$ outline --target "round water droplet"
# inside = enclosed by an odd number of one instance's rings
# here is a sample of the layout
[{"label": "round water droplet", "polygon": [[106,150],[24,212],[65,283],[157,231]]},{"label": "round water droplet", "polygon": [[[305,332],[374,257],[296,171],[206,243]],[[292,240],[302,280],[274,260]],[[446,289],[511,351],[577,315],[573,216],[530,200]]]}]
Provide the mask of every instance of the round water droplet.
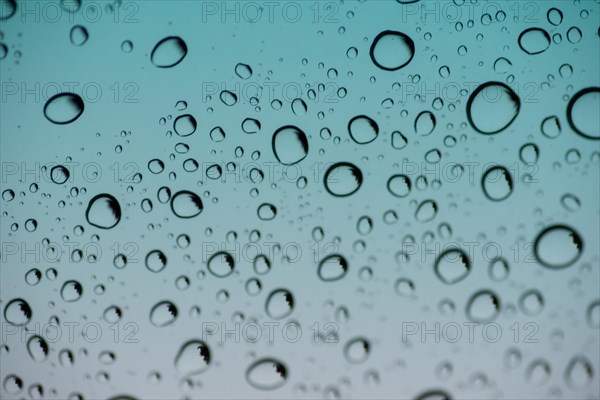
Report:
[{"label": "round water droplet", "polygon": [[325,282],[329,282],[336,281],[343,278],[347,274],[348,270],[348,264],[346,260],[343,256],[337,254],[333,254],[325,258],[320,262],[318,267],[317,274],[320,279]]},{"label": "round water droplet", "polygon": [[182,137],[190,136],[196,131],[197,125],[197,121],[193,116],[189,114],[185,114],[180,116],[176,118],[173,124],[174,129],[177,134]]},{"label": "round water droplet", "polygon": [[572,129],[578,134],[588,139],[596,140],[600,139],[600,114],[598,111],[600,108],[600,87],[589,87],[577,92],[570,100],[567,107],[567,120]]},{"label": "round water droplet", "polygon": [[201,373],[207,370],[210,364],[211,358],[211,353],[207,344],[201,340],[195,339],[187,342],[182,345],[175,358],[175,366],[178,371],[186,375]]},{"label": "round water droplet", "polygon": [[329,167],[325,173],[324,178],[324,186],[328,193],[337,197],[345,197],[353,194],[358,191],[363,181],[363,175],[359,168],[353,164],[346,162],[339,162]]},{"label": "round water droplet", "polygon": [[50,172],[50,176],[52,181],[57,184],[63,184],[69,179],[70,175],[70,174],[69,170],[65,167],[61,165],[57,165],[52,168]]},{"label": "round water droplet", "polygon": [[547,13],[547,16],[548,22],[555,26],[559,26],[563,19],[563,14],[559,9],[555,8],[550,8]]},{"label": "round water droplet", "polygon": [[122,317],[122,311],[119,307],[112,305],[114,306],[110,306],[104,311],[103,316],[104,320],[110,324],[114,324],[120,321]]},{"label": "round water droplet", "polygon": [[416,134],[422,136],[427,136],[432,133],[436,126],[436,119],[434,114],[429,111],[423,111],[415,118],[414,127]]},{"label": "round water droplet", "polygon": [[156,67],[163,68],[168,68],[173,67],[180,63],[185,57],[188,51],[186,43],[179,37],[171,36],[163,39],[156,44],[150,55],[151,61]]},{"label": "round water droplet", "polygon": [[344,348],[344,355],[347,361],[353,364],[359,364],[365,362],[368,358],[370,354],[370,342],[366,339],[362,337],[358,337],[349,340],[346,344]]},{"label": "round water droplet", "polygon": [[499,257],[492,260],[489,265],[488,269],[488,273],[491,279],[496,282],[501,282],[508,278],[510,270],[509,263],[503,258]]},{"label": "round water droplet", "polygon": [[272,138],[272,150],[277,160],[284,165],[293,165],[303,160],[307,156],[309,147],[307,138],[304,132],[295,126],[287,125],[289,126],[284,126],[275,131]]},{"label": "round water droplet", "polygon": [[121,209],[119,203],[116,198],[109,194],[104,193],[95,196],[90,200],[85,214],[88,223],[93,226],[103,229],[110,229],[116,226],[119,222],[121,218]]},{"label": "round water droplet", "polygon": [[289,290],[285,289],[276,289],[271,292],[268,297],[265,304],[265,310],[268,316],[273,319],[277,320],[285,318],[290,315],[293,311],[294,307],[294,300],[293,296]]},{"label": "round water droplet", "polygon": [[500,301],[498,296],[490,290],[484,289],[473,294],[469,299],[466,305],[466,315],[472,322],[488,323],[494,320],[498,315],[500,311]]},{"label": "round water droplet", "polygon": [[459,282],[466,278],[471,269],[471,264],[469,259],[465,252],[457,248],[453,248],[445,251],[439,256],[434,265],[434,270],[438,278],[445,284],[454,284]]},{"label": "round water droplet", "polygon": [[359,115],[351,119],[348,124],[348,128],[349,134],[353,141],[359,144],[366,144],[371,142],[375,140],[379,133],[379,128],[377,124],[374,120],[367,116],[363,115]]},{"label": "round water droplet", "polygon": [[523,31],[518,38],[518,42],[521,49],[529,55],[533,55],[542,53],[548,49],[551,43],[551,39],[549,34],[544,30],[540,28],[530,28]]},{"label": "round water droplet", "polygon": [[393,175],[388,179],[387,186],[388,190],[393,196],[401,198],[408,196],[410,194],[412,185],[409,177],[405,175]]},{"label": "round water droplet", "polygon": [[146,256],[145,261],[146,268],[152,272],[158,273],[162,271],[166,267],[167,263],[167,257],[162,251],[158,250],[154,250],[149,252]]},{"label": "round water droplet", "polygon": [[258,207],[257,212],[259,219],[263,221],[268,221],[272,220],[276,217],[277,213],[277,209],[274,205],[267,203],[263,203]]},{"label": "round water droplet", "polygon": [[519,156],[522,162],[526,164],[533,164],[537,162],[539,157],[539,148],[536,144],[532,143],[527,143],[522,146],[519,151]]},{"label": "round water droplet", "polygon": [[242,121],[242,122],[241,126],[243,131],[247,134],[254,134],[258,133],[261,129],[261,124],[259,120],[252,118],[247,118]]},{"label": "round water droplet", "polygon": [[593,381],[594,375],[594,368],[588,358],[582,355],[576,355],[570,361],[565,370],[565,381],[570,388],[574,390],[578,390],[587,386]]},{"label": "round water droplet", "polygon": [[374,39],[370,49],[370,56],[373,63],[378,67],[384,70],[391,71],[399,70],[409,64],[415,54],[415,46],[413,40],[408,36],[401,32],[388,30],[380,33]]},{"label": "round water droplet", "polygon": [[513,180],[508,170],[501,166],[495,166],[490,168],[483,174],[482,181],[482,186],[483,192],[488,199],[496,202],[504,200],[512,194],[513,188]]},{"label": "round water droplet", "polygon": [[71,123],[78,119],[82,114],[84,110],[84,103],[82,99],[79,95],[72,93],[60,93],[51,97],[45,104],[43,112],[46,118],[52,123],[62,125]]},{"label": "round water droplet", "polygon": [[28,303],[22,299],[19,298],[11,300],[5,307],[4,312],[4,317],[7,322],[13,325],[18,326],[22,326],[27,324],[31,319],[32,315],[32,311]]},{"label": "round water droplet", "polygon": [[83,288],[81,284],[77,281],[73,280],[69,280],[62,285],[61,292],[61,296],[64,301],[69,302],[74,302],[78,300],[82,297],[83,292]]},{"label": "round water droplet", "polygon": [[577,261],[583,252],[583,241],[580,235],[572,228],[568,226],[559,224],[547,227],[539,233],[534,242],[534,254],[539,263],[546,268],[555,269],[560,269],[568,267]]},{"label": "round water droplet", "polygon": [[579,198],[576,196],[572,194],[569,193],[562,196],[560,201],[563,207],[567,210],[571,212],[574,212],[579,210],[581,206],[581,202]]},{"label": "round water droplet", "polygon": [[88,32],[86,28],[80,25],[76,25],[71,28],[70,33],[70,39],[71,43],[75,46],[81,46],[86,43],[89,37],[89,36]]},{"label": "round water droplet", "polygon": [[219,252],[210,257],[207,263],[207,267],[210,273],[216,277],[221,278],[227,277],[233,273],[235,268],[235,261],[233,257],[230,253],[224,252]]},{"label": "round water droplet", "polygon": [[288,372],[286,366],[279,361],[271,358],[263,358],[250,365],[246,371],[246,379],[251,386],[261,390],[273,390],[282,386],[287,382],[288,376]]},{"label": "round water droplet", "polygon": [[42,273],[39,269],[35,268],[33,268],[26,273],[25,278],[26,283],[32,286],[37,285],[40,281],[42,277]]},{"label": "round water droplet", "polygon": [[505,84],[500,82],[488,82],[481,85],[473,92],[469,98],[466,106],[468,119],[472,127],[478,132],[484,134],[496,134],[507,128],[514,120],[517,116],[519,112],[521,104],[520,99],[512,89]]},{"label": "round water droplet", "polygon": [[199,196],[192,192],[184,190],[185,191],[180,191],[174,194],[171,199],[171,210],[177,217],[186,219],[195,217],[199,215],[203,210],[203,204]]},{"label": "round water droplet", "polygon": [[249,79],[252,75],[252,69],[249,65],[241,63],[238,63],[235,67],[235,72],[237,76],[244,80]]},{"label": "round water droplet", "polygon": [[521,310],[525,315],[529,316],[533,316],[537,315],[541,313],[544,307],[544,300],[543,296],[540,291],[534,289],[530,289],[525,292],[520,296],[519,301],[519,306]]},{"label": "round water droplet", "polygon": [[172,302],[168,301],[161,301],[152,307],[150,314],[150,321],[154,326],[159,327],[163,327],[172,324],[176,319],[178,315],[178,309]]},{"label": "round water droplet", "polygon": [[424,223],[433,220],[437,214],[438,210],[438,204],[433,200],[428,199],[420,203],[415,212],[415,217],[417,221]]}]

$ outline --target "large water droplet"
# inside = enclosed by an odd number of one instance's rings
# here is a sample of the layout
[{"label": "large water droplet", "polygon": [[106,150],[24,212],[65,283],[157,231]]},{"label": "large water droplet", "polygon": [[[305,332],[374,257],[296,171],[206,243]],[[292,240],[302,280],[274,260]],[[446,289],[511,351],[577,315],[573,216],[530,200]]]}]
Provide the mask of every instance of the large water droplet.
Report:
[{"label": "large water droplet", "polygon": [[175,215],[181,218],[192,218],[198,216],[203,210],[203,204],[199,196],[192,192],[184,190],[185,191],[180,191],[174,194],[171,199],[171,209]]},{"label": "large water droplet", "polygon": [[400,69],[408,65],[414,56],[415,52],[415,46],[413,40],[408,36],[401,32],[388,30],[380,33],[374,39],[370,49],[370,55],[371,59],[376,66],[384,70],[393,71]]},{"label": "large water droplet", "polygon": [[347,274],[348,270],[348,264],[346,260],[343,256],[336,254],[327,257],[322,260],[319,264],[318,268],[317,273],[320,279],[326,282],[336,281],[343,278]]},{"label": "large water droplet", "polygon": [[348,124],[348,129],[350,137],[358,144],[366,144],[371,142],[375,140],[379,133],[379,128],[377,124],[374,120],[367,116],[363,115],[359,115],[351,119]]},{"label": "large water droplet", "polygon": [[505,84],[500,82],[488,82],[481,85],[473,92],[469,98],[466,106],[468,119],[473,128],[478,132],[484,134],[496,134],[507,128],[514,120],[517,116],[519,112],[521,103],[519,98],[513,90]]},{"label": "large water droplet", "polygon": [[263,358],[250,365],[246,371],[246,378],[249,384],[258,389],[263,390],[273,390],[282,386],[286,383],[288,376],[287,368],[281,362],[271,358]]},{"label": "large water droplet", "polygon": [[528,54],[531,55],[539,54],[547,50],[551,43],[551,39],[549,34],[544,30],[540,28],[530,28],[523,31],[518,38],[518,42],[521,49]]},{"label": "large water droplet", "polygon": [[309,147],[307,138],[304,132],[295,126],[287,125],[289,126],[284,126],[275,131],[272,138],[272,150],[277,160],[284,165],[293,165],[303,160],[307,156]]},{"label": "large water droplet", "polygon": [[185,57],[188,51],[186,43],[179,37],[171,36],[163,39],[157,43],[151,53],[151,61],[156,67],[163,68],[168,68],[173,67],[180,63]]},{"label": "large water droplet", "polygon": [[27,324],[31,319],[32,315],[32,311],[29,305],[25,300],[19,298],[11,300],[5,307],[4,312],[4,317],[7,322],[13,325],[18,326],[22,326]]},{"label": "large water droplet", "polygon": [[574,131],[585,138],[597,140],[600,139],[600,113],[597,111],[600,110],[600,87],[589,87],[578,92],[572,97],[567,106],[567,119],[569,124]]},{"label": "large water droplet", "polygon": [[435,116],[432,112],[428,111],[423,111],[415,118],[414,127],[416,134],[422,136],[427,136],[432,133],[436,126],[436,120]]},{"label": "large water droplet", "polygon": [[16,0],[1,0],[0,3],[0,20],[2,21],[6,20],[10,18],[15,14],[17,9],[17,5]]},{"label": "large water droplet", "polygon": [[103,229],[109,229],[115,227],[119,222],[121,218],[121,209],[119,203],[116,198],[109,194],[104,193],[94,196],[89,203],[85,214],[87,220],[90,225]]},{"label": "large water droplet", "polygon": [[568,226],[559,224],[547,227],[539,233],[534,242],[534,254],[539,263],[543,266],[552,269],[559,269],[568,267],[577,261],[581,255],[583,250],[583,241],[580,235],[572,228]]},{"label": "large water droplet", "polygon": [[79,95],[72,93],[60,93],[51,97],[45,104],[43,112],[46,118],[51,122],[59,125],[72,123],[80,117],[84,110],[84,103],[82,99]]},{"label": "large water droplet", "polygon": [[353,194],[358,191],[363,181],[362,171],[353,164],[346,162],[339,162],[329,167],[325,173],[324,178],[324,185],[327,192],[336,197],[345,197]]}]

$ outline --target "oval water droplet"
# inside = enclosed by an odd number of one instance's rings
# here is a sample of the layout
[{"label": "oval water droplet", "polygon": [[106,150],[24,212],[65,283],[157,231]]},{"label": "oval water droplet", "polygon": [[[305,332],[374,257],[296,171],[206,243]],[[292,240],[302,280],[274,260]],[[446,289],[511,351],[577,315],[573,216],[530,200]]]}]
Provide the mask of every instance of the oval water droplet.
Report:
[{"label": "oval water droplet", "polygon": [[457,283],[466,278],[471,269],[471,263],[466,253],[460,249],[456,248],[445,250],[440,256],[439,256],[435,263],[434,270],[438,278],[444,283],[449,285]]},{"label": "oval water droplet", "polygon": [[176,118],[173,124],[174,129],[177,134],[182,137],[190,136],[196,131],[197,125],[197,121],[193,116],[189,114],[185,114],[180,116]]},{"label": "oval water droplet", "polygon": [[417,135],[422,136],[427,136],[431,134],[434,130],[436,126],[436,119],[434,114],[429,111],[424,111],[419,113],[415,120],[414,125],[414,129]]},{"label": "oval water droplet", "polygon": [[175,366],[178,371],[186,375],[201,373],[205,371],[209,368],[211,360],[211,354],[210,349],[206,343],[198,339],[194,339],[183,344],[179,350],[175,358]]},{"label": "oval water droplet", "polygon": [[378,67],[384,70],[391,71],[399,70],[409,64],[415,55],[415,48],[414,41],[408,35],[397,31],[387,30],[378,34],[374,39],[370,49],[370,56],[373,63]]},{"label": "oval water droplet", "polygon": [[69,280],[64,283],[61,289],[61,296],[64,301],[69,302],[74,302],[79,300],[82,296],[83,292],[83,288],[81,284],[77,281],[73,280]]},{"label": "oval water droplet", "polygon": [[519,35],[518,42],[521,49],[529,55],[533,55],[542,53],[548,49],[551,43],[551,39],[549,34],[544,29],[538,28],[530,28],[525,30]]},{"label": "oval water droplet", "polygon": [[521,101],[515,92],[505,84],[500,82],[488,82],[481,85],[473,92],[469,98],[466,106],[468,119],[472,127],[478,132],[484,134],[495,134],[500,132],[507,128],[515,119],[520,111]]},{"label": "oval water droplet", "polygon": [[359,144],[366,144],[371,142],[375,140],[379,133],[379,128],[377,124],[374,120],[367,116],[363,115],[359,115],[351,119],[348,124],[348,128],[349,134],[353,141]]},{"label": "oval water droplet", "polygon": [[56,184],[63,184],[69,179],[70,175],[70,174],[69,170],[65,167],[61,165],[58,165],[51,168],[50,174],[51,180]]},{"label": "oval water droplet", "polygon": [[387,185],[388,190],[392,195],[396,197],[403,198],[409,195],[411,191],[412,185],[410,178],[408,176],[397,174],[399,175],[394,175],[389,178]]},{"label": "oval water droplet", "polygon": [[512,194],[513,188],[513,180],[508,170],[501,166],[495,166],[490,168],[483,174],[482,181],[482,186],[483,192],[488,199],[496,202],[504,200]]},{"label": "oval water droplet", "polygon": [[271,292],[267,298],[265,305],[265,310],[267,314],[270,318],[278,320],[285,318],[290,315],[293,311],[294,307],[294,298],[290,291],[286,289],[276,289]]},{"label": "oval water droplet", "polygon": [[52,123],[62,125],[71,123],[78,119],[82,114],[84,110],[84,103],[81,97],[77,94],[65,92],[66,93],[60,93],[53,96],[46,102],[43,111],[46,118]]},{"label": "oval water droplet", "polygon": [[327,169],[324,176],[324,186],[328,193],[337,197],[345,197],[353,194],[358,191],[363,181],[363,176],[361,170],[353,164],[346,162],[338,162]]},{"label": "oval water droplet", "polygon": [[41,362],[46,360],[48,356],[49,350],[48,344],[46,342],[41,336],[35,335],[28,340],[27,345],[27,349],[30,356],[32,360],[37,362]]},{"label": "oval water droplet", "polygon": [[85,214],[88,223],[93,226],[103,229],[110,229],[116,226],[120,222],[121,216],[121,210],[120,205],[116,198],[109,194],[103,193],[95,196],[90,200]]},{"label": "oval water droplet", "polygon": [[535,316],[541,313],[544,307],[544,300],[543,296],[539,290],[534,289],[530,289],[525,292],[520,296],[519,301],[519,307],[524,314],[528,316]]},{"label": "oval water droplet", "polygon": [[75,46],[81,46],[86,43],[89,37],[89,36],[88,32],[86,28],[80,25],[76,25],[71,28],[70,33],[70,39],[71,43]]},{"label": "oval water droplet", "polygon": [[273,205],[268,203],[264,203],[259,206],[257,210],[257,214],[260,220],[264,221],[268,221],[272,220],[276,217],[277,213],[277,208]]},{"label": "oval water droplet", "polygon": [[484,289],[473,294],[469,299],[466,305],[466,315],[471,321],[481,323],[488,323],[493,321],[498,315],[500,311],[500,301],[498,296],[490,290]]},{"label": "oval water droplet", "polygon": [[237,76],[244,80],[249,79],[252,75],[252,69],[249,65],[241,63],[238,63],[235,67],[235,72]]},{"label": "oval water droplet", "polygon": [[154,250],[149,252],[146,256],[145,261],[146,268],[150,271],[156,273],[160,272],[166,267],[167,263],[167,257],[162,251],[158,250]]},{"label": "oval water droplet", "polygon": [[572,129],[578,134],[588,139],[600,140],[600,114],[598,111],[600,108],[600,87],[589,87],[577,92],[570,100],[567,107],[567,120]]},{"label": "oval water droplet", "polygon": [[172,324],[176,319],[178,315],[178,309],[172,302],[168,301],[161,301],[152,307],[150,314],[150,321],[154,326],[159,327],[163,327]]},{"label": "oval water droplet", "polygon": [[288,125],[280,128],[275,131],[272,138],[272,150],[277,160],[284,165],[293,165],[303,160],[308,154],[309,147],[307,138],[304,132],[295,126]]},{"label": "oval water droplet", "polygon": [[345,258],[338,254],[333,254],[325,258],[320,262],[318,267],[317,274],[320,279],[325,282],[331,282],[339,280],[343,278],[347,274],[348,270],[348,264]]},{"label": "oval water droplet", "polygon": [[222,251],[217,253],[210,257],[207,263],[207,267],[210,273],[216,277],[220,278],[224,278],[230,275],[234,272],[235,266],[235,261],[232,255],[226,252]]},{"label": "oval water droplet", "polygon": [[4,317],[7,322],[13,325],[18,326],[23,326],[27,324],[31,319],[32,315],[32,311],[28,303],[22,299],[19,298],[11,300],[5,307],[4,312]]},{"label": "oval water droplet", "polygon": [[368,358],[370,354],[370,342],[365,338],[361,337],[357,337],[349,340],[346,344],[344,348],[344,355],[347,361],[353,364],[359,364],[365,362]]},{"label": "oval water droplet", "polygon": [[170,68],[175,66],[183,60],[187,54],[188,49],[186,43],[179,37],[175,36],[171,36],[163,39],[158,42],[153,49],[150,56],[152,64],[159,68]]},{"label": "oval water droplet", "polygon": [[594,380],[594,368],[588,358],[582,355],[576,355],[570,361],[565,370],[565,381],[570,388],[574,390],[578,390],[587,386]]},{"label": "oval water droplet", "polygon": [[186,219],[195,217],[202,213],[203,209],[203,205],[202,201],[198,195],[190,191],[184,190],[176,193],[172,196],[171,201],[171,210],[177,217]]},{"label": "oval water droplet", "polygon": [[438,204],[433,200],[429,199],[424,201],[420,203],[415,212],[415,217],[417,221],[424,223],[433,220],[437,214],[438,210]]},{"label": "oval water droplet", "polygon": [[547,227],[539,233],[534,242],[534,254],[539,263],[546,268],[555,269],[562,269],[570,266],[578,260],[582,253],[583,249],[583,240],[579,234],[572,228],[565,225],[558,224]]},{"label": "oval water droplet", "polygon": [[251,386],[260,390],[273,390],[282,386],[287,382],[288,376],[288,372],[286,366],[279,361],[271,358],[263,358],[250,365],[246,371],[246,379]]}]

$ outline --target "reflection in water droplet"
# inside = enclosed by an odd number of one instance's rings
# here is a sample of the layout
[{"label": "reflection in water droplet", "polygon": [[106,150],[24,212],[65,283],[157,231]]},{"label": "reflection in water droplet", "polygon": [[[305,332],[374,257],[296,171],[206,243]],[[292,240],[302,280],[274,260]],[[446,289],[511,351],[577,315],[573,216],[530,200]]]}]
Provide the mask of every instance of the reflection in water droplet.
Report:
[{"label": "reflection in water droplet", "polygon": [[550,45],[551,41],[550,36],[546,31],[540,28],[530,28],[523,31],[518,38],[518,42],[521,49],[528,54],[531,55],[539,54],[547,50]]},{"label": "reflection in water droplet", "polygon": [[415,53],[415,46],[413,40],[408,36],[402,32],[387,30],[378,34],[374,39],[370,49],[370,56],[373,63],[378,67],[384,70],[391,71],[399,70],[409,64]]},{"label": "reflection in water droplet", "polygon": [[336,281],[343,278],[347,274],[348,270],[348,264],[346,260],[343,256],[337,254],[333,254],[325,258],[320,262],[318,267],[317,274],[320,279],[325,282],[331,282]]},{"label": "reflection in water droplet", "polygon": [[157,68],[168,68],[173,67],[180,63],[185,57],[188,51],[186,43],[179,37],[171,36],[163,39],[156,44],[150,55],[151,61]]},{"label": "reflection in water droplet", "polygon": [[51,122],[59,125],[72,123],[80,117],[84,110],[84,103],[82,99],[79,95],[72,93],[60,93],[51,97],[45,104],[43,112],[46,118]]},{"label": "reflection in water droplet", "polygon": [[278,320],[285,318],[290,315],[293,311],[294,307],[294,298],[290,291],[286,289],[276,289],[271,292],[268,297],[265,304],[265,310],[267,314],[270,318]]},{"label": "reflection in water droplet", "polygon": [[328,193],[337,197],[345,197],[353,194],[358,191],[363,181],[362,171],[353,164],[346,162],[339,162],[329,167],[325,173],[324,178],[324,186]]},{"label": "reflection in water droplet", "polygon": [[348,128],[349,134],[353,141],[359,144],[366,144],[371,142],[375,140],[379,133],[379,128],[377,124],[374,120],[367,116],[363,115],[359,115],[351,119],[348,124]]},{"label": "reflection in water droplet", "polygon": [[120,222],[121,216],[121,209],[119,203],[116,198],[109,194],[103,193],[105,194],[99,194],[95,196],[90,200],[85,214],[88,223],[93,226],[103,229],[110,229],[116,226]]},{"label": "reflection in water droplet", "polygon": [[500,301],[498,296],[490,290],[484,289],[473,294],[469,299],[466,306],[466,317],[473,322],[486,323],[492,322],[498,315],[500,311]]},{"label": "reflection in water droplet", "polygon": [[534,254],[539,263],[546,268],[555,269],[560,269],[568,267],[577,261],[583,252],[583,240],[579,234],[572,228],[568,226],[558,224],[547,227],[539,233],[534,242]]},{"label": "reflection in water droplet", "polygon": [[150,321],[154,326],[159,327],[163,327],[169,325],[175,321],[178,315],[178,309],[172,302],[168,301],[161,301],[152,307],[150,314]]},{"label": "reflection in water droplet", "polygon": [[272,138],[272,150],[277,160],[284,165],[293,165],[303,160],[308,154],[309,147],[307,138],[304,132],[295,126],[288,125],[280,128],[275,131]]},{"label": "reflection in water droplet", "polygon": [[288,374],[287,368],[281,362],[271,358],[263,358],[250,365],[246,371],[246,379],[251,386],[261,390],[273,390],[282,386],[287,382]]},{"label": "reflection in water droplet", "polygon": [[515,119],[519,112],[521,104],[520,99],[512,89],[505,84],[500,82],[488,82],[479,86],[470,96],[467,103],[467,117],[472,127],[478,132],[484,134],[496,134],[507,128]]}]

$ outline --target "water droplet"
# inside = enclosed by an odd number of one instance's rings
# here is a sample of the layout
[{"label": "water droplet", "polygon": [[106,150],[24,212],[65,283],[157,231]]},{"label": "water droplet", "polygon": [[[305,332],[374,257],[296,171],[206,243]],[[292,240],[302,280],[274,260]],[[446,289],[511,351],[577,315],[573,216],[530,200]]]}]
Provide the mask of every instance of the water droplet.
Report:
[{"label": "water droplet", "polygon": [[417,208],[415,212],[415,217],[417,221],[424,223],[433,220],[437,214],[438,210],[438,204],[433,200],[426,200],[421,202]]},{"label": "water droplet", "polygon": [[358,191],[363,181],[363,175],[359,168],[353,164],[346,162],[338,162],[327,169],[324,176],[324,186],[328,193],[337,197],[345,197],[353,194]]},{"label": "water droplet", "polygon": [[505,280],[509,275],[510,270],[508,262],[503,258],[499,257],[492,260],[489,265],[488,269],[488,273],[491,279],[496,282],[500,282]]},{"label": "water droplet", "polygon": [[547,382],[551,375],[551,366],[546,360],[538,359],[533,361],[529,364],[525,373],[526,380],[531,384],[536,386],[540,386]]},{"label": "water droplet", "polygon": [[488,199],[496,202],[504,200],[512,194],[513,188],[513,180],[508,170],[501,166],[495,166],[490,168],[483,174],[482,181],[482,188],[485,195]]},{"label": "water droplet", "polygon": [[545,51],[549,48],[551,41],[550,35],[544,30],[540,28],[530,28],[523,31],[518,38],[518,42],[521,49],[528,54],[531,55],[539,54]]},{"label": "water droplet", "polygon": [[146,256],[145,261],[146,268],[152,272],[157,273],[162,271],[166,267],[167,263],[167,257],[162,251],[158,250],[154,250],[149,252]]},{"label": "water droplet", "polygon": [[249,79],[252,75],[253,72],[251,67],[249,65],[241,63],[238,63],[235,67],[235,72],[237,76],[244,80]]},{"label": "water droplet", "polygon": [[154,326],[159,327],[163,327],[172,324],[176,319],[178,315],[178,309],[172,302],[168,301],[161,301],[152,307],[150,314],[150,321]]},{"label": "water droplet", "polygon": [[243,131],[247,134],[254,134],[258,133],[261,129],[261,123],[257,119],[251,118],[247,118],[242,121],[242,125],[241,126]]},{"label": "water droplet", "polygon": [[522,162],[526,164],[533,164],[537,162],[539,157],[539,148],[536,144],[532,143],[526,143],[520,148],[519,152],[519,156]]},{"label": "water droplet", "polygon": [[52,123],[62,125],[72,123],[80,117],[84,110],[84,103],[81,97],[73,93],[60,93],[53,96],[45,103],[44,112],[45,117]]},{"label": "water droplet", "polygon": [[176,118],[173,125],[175,131],[179,136],[184,137],[192,135],[196,131],[197,125],[196,119],[190,114],[186,114],[180,116]]},{"label": "water droplet", "polygon": [[415,53],[415,46],[413,40],[404,33],[396,31],[387,30],[378,34],[374,39],[370,49],[370,56],[373,63],[378,67],[384,70],[391,71],[399,70],[409,64],[413,58]]},{"label": "water droplet", "polygon": [[336,281],[343,278],[347,274],[348,270],[348,264],[346,260],[343,256],[337,254],[333,254],[326,257],[320,262],[318,267],[317,274],[320,279],[325,282],[331,282]]},{"label": "water droplet", "polygon": [[547,16],[548,22],[555,26],[559,26],[563,19],[563,14],[559,9],[555,8],[550,8],[547,13]]},{"label": "water droplet", "polygon": [[436,119],[433,113],[429,111],[423,111],[415,118],[414,127],[416,134],[422,136],[427,136],[432,133],[436,126]]},{"label": "water droplet", "polygon": [[393,131],[392,136],[391,143],[393,148],[397,150],[400,150],[404,148],[408,145],[408,140],[405,135],[398,131]]},{"label": "water droplet", "polygon": [[260,220],[264,221],[268,221],[272,220],[276,217],[277,213],[277,209],[274,205],[267,203],[262,203],[258,208],[257,213]]},{"label": "water droplet", "polygon": [[232,92],[227,90],[223,90],[220,94],[220,99],[224,104],[228,106],[232,106],[236,104],[238,100],[237,95]]},{"label": "water droplet", "polygon": [[88,223],[93,226],[103,229],[110,229],[116,226],[120,222],[121,216],[121,209],[119,203],[116,198],[109,194],[103,193],[105,194],[99,194],[95,196],[90,200],[85,214]]},{"label": "water droplet", "polygon": [[541,313],[544,307],[544,299],[540,291],[534,289],[530,289],[525,292],[520,296],[519,301],[519,306],[521,310],[525,315],[529,316],[533,316],[537,315]]},{"label": "water droplet", "polygon": [[278,320],[285,318],[290,315],[293,311],[294,307],[294,298],[290,291],[286,289],[276,289],[271,292],[267,298],[265,305],[265,310],[267,314],[270,318]]},{"label": "water droplet", "polygon": [[175,358],[175,366],[178,371],[186,375],[201,373],[208,369],[211,361],[211,353],[207,344],[201,340],[195,339],[187,342],[182,345]]},{"label": "water droplet", "polygon": [[561,126],[558,117],[554,116],[549,116],[542,121],[541,126],[541,131],[543,135],[551,139],[555,138],[559,136],[561,132]]},{"label": "water droplet", "polygon": [[353,141],[359,144],[366,144],[371,142],[375,140],[379,133],[379,128],[377,124],[374,120],[367,116],[363,115],[359,115],[351,119],[348,124],[348,128],[349,134]]},{"label": "water droplet", "polygon": [[452,396],[445,391],[443,390],[437,389],[433,389],[422,393],[418,395],[415,399],[416,400],[452,400]]},{"label": "water droplet", "polygon": [[233,257],[228,253],[223,251],[224,252],[219,252],[210,257],[207,263],[207,267],[210,273],[216,277],[220,278],[224,278],[230,275],[234,272],[235,265],[235,261]]},{"label": "water droplet", "polygon": [[46,360],[49,352],[48,344],[46,342],[41,336],[35,335],[28,340],[27,345],[27,349],[30,356],[32,360],[37,362],[41,362]]},{"label": "water droplet", "polygon": [[412,185],[409,177],[405,175],[394,175],[390,177],[387,183],[387,187],[389,191],[392,195],[396,197],[403,198],[410,194]]},{"label": "water droplet", "polygon": [[568,226],[558,224],[547,227],[539,233],[534,242],[534,253],[536,258],[541,265],[547,268],[554,269],[560,269],[568,267],[577,261],[581,255],[583,250],[583,241],[580,235],[572,228]]},{"label": "water droplet", "polygon": [[513,90],[505,84],[500,82],[488,82],[479,86],[470,96],[467,103],[467,117],[472,127],[478,132],[484,134],[496,134],[507,128],[515,119],[519,112],[521,103],[519,98]]},{"label": "water droplet", "polygon": [[175,66],[183,60],[187,54],[188,49],[186,43],[179,37],[171,36],[163,39],[156,44],[150,55],[151,61],[157,68],[170,68]]},{"label": "water droplet", "polygon": [[103,316],[104,320],[110,324],[114,324],[120,321],[122,317],[122,311],[119,307],[112,305],[114,306],[110,306],[104,311]]},{"label": "water droplet", "polygon": [[19,298],[11,300],[5,307],[4,312],[4,317],[7,322],[13,325],[18,326],[22,326],[27,324],[31,319],[32,315],[32,311],[29,305],[25,300]]},{"label": "water droplet", "polygon": [[64,301],[69,302],[74,302],[80,299],[83,293],[83,288],[81,284],[77,281],[73,280],[69,280],[64,283],[61,289],[61,296]]},{"label": "water droplet", "polygon": [[50,175],[52,181],[57,184],[63,184],[69,179],[70,175],[69,170],[62,165],[58,165],[51,168]]},{"label": "water droplet", "polygon": [[589,385],[593,381],[594,375],[594,369],[591,362],[583,355],[576,355],[570,361],[565,370],[565,380],[567,384],[571,389],[578,390]]},{"label": "water droplet", "polygon": [[250,365],[246,371],[246,379],[250,385],[260,390],[273,390],[282,386],[287,382],[288,374],[286,366],[279,361],[271,358],[263,358]]},{"label": "water droplet", "polygon": [[570,100],[567,107],[567,120],[572,129],[578,134],[588,139],[596,140],[600,139],[600,113],[597,112],[600,108],[600,87],[589,87],[577,92]]},{"label": "water droplet", "polygon": [[272,150],[277,160],[284,165],[293,165],[303,160],[308,154],[309,147],[307,138],[304,132],[295,126],[288,125],[280,128],[275,131],[272,138]]},{"label": "water droplet", "polygon": [[488,323],[494,320],[498,316],[500,309],[500,301],[498,296],[490,290],[484,289],[473,294],[469,299],[466,306],[466,315],[472,322]]},{"label": "water droplet", "polygon": [[17,5],[16,0],[1,0],[0,3],[0,20],[3,21],[7,20],[13,16],[16,12],[17,8]]},{"label": "water droplet", "polygon": [[581,202],[578,197],[572,194],[568,193],[568,194],[563,195],[560,200],[563,207],[567,210],[571,212],[574,212],[579,210],[581,206]]},{"label": "water droplet", "polygon": [[346,344],[344,348],[344,355],[347,361],[353,364],[358,364],[362,363],[366,361],[370,354],[370,342],[366,339],[362,337],[358,337],[349,340]]},{"label": "water droplet", "polygon": [[71,28],[70,33],[70,39],[71,43],[75,46],[81,46],[86,43],[89,37],[89,36],[88,32],[86,28],[80,25],[76,25]]},{"label": "water droplet", "polygon": [[171,201],[171,210],[177,217],[186,219],[195,217],[202,213],[203,209],[203,204],[199,196],[195,193],[188,191],[184,190],[176,193],[172,196]]},{"label": "water droplet", "polygon": [[466,278],[470,271],[471,265],[469,258],[461,249],[453,248],[445,251],[439,256],[435,263],[434,270],[438,278],[445,284],[455,284]]}]

